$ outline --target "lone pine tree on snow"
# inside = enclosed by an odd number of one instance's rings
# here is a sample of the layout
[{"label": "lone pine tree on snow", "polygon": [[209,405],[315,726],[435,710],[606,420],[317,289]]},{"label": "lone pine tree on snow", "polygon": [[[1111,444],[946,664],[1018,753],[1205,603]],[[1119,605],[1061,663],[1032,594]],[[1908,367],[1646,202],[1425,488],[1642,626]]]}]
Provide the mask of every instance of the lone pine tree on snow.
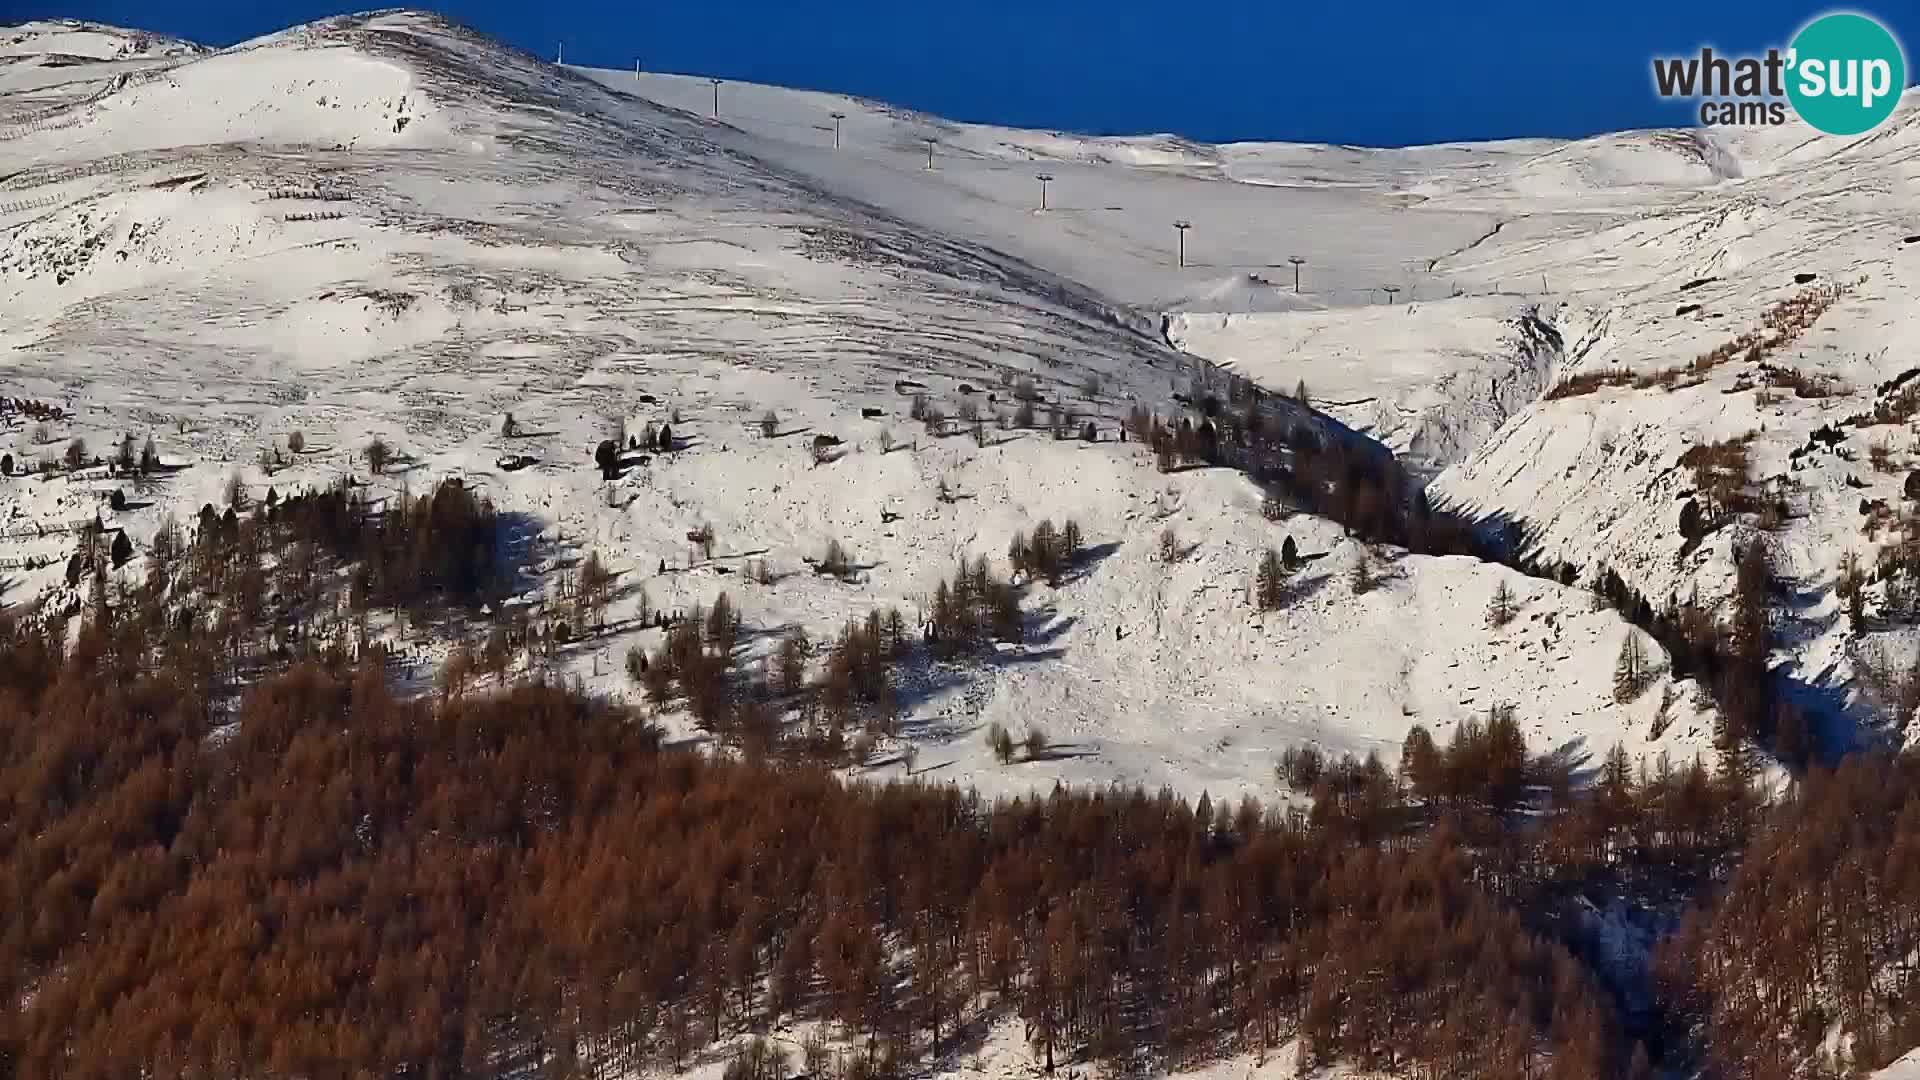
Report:
[{"label": "lone pine tree on snow", "polygon": [[1285,568],[1281,554],[1270,547],[1262,557],[1256,576],[1255,590],[1257,606],[1263,611],[1275,610],[1281,606],[1284,598]]},{"label": "lone pine tree on snow", "polygon": [[1512,621],[1517,612],[1517,599],[1509,584],[1503,580],[1495,591],[1487,610],[1487,624],[1496,628],[1503,627]]},{"label": "lone pine tree on snow", "polygon": [[1624,704],[1638,698],[1644,691],[1650,678],[1650,673],[1647,652],[1637,629],[1629,628],[1617,658],[1614,674],[1614,694],[1616,701]]}]

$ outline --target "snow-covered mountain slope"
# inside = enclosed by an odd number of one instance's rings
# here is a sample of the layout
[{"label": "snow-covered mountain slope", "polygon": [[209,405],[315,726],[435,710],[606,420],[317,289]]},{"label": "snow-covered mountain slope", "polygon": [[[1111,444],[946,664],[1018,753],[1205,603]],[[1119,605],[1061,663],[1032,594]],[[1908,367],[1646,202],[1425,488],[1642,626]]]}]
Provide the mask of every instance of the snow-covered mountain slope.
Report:
[{"label": "snow-covered mountain slope", "polygon": [[[59,404],[70,417],[41,430],[14,417],[13,455],[37,462],[80,435],[97,449],[131,432],[187,466],[116,513],[102,504],[113,484],[90,474],[0,481],[0,562],[12,567],[9,600],[64,588],[65,526],[99,511],[144,548],[166,513],[187,520],[238,472],[255,497],[366,471],[355,455],[377,433],[405,452],[405,467],[372,483],[420,491],[454,474],[539,524],[563,556],[596,550],[657,608],[684,610],[730,592],[763,653],[788,626],[829,638],[845,620],[891,604],[913,614],[962,555],[1004,560],[1010,538],[1043,518],[1079,520],[1093,555],[1070,582],[1027,590],[1031,640],[979,668],[916,667],[902,731],[933,775],[996,790],[1110,779],[1273,796],[1273,756],[1298,741],[1391,756],[1416,721],[1436,732],[1510,702],[1544,745],[1597,756],[1614,742],[1685,758],[1706,745],[1694,694],[1661,684],[1626,707],[1611,702],[1610,670],[1626,626],[1582,594],[1467,562],[1377,554],[1381,583],[1357,594],[1350,573],[1362,550],[1321,520],[1265,521],[1257,488],[1224,470],[1159,474],[1138,444],[1114,442],[1119,420],[1136,401],[1166,411],[1194,367],[1164,340],[1159,299],[1232,293],[1248,261],[1304,251],[1327,283],[1360,282],[1470,246],[1500,219],[1494,209],[1430,210],[1418,187],[1472,188],[1483,169],[1539,154],[1531,143],[1368,154],[1336,148],[1197,147],[1165,139],[1094,140],[943,125],[954,145],[927,171],[918,117],[849,105],[842,147],[711,120],[632,92],[633,75],[562,70],[426,15],[392,12],[322,21],[149,73],[140,60],[0,141],[0,394]],[[1011,412],[1010,386],[1021,379],[1102,429],[1095,445],[1019,430],[936,437],[908,415],[915,391],[952,414]],[[604,484],[589,459],[600,438],[668,419],[686,447]],[[1521,297],[1412,308],[1403,298],[1355,325],[1477,311],[1461,350],[1499,350]],[[1290,535],[1310,561],[1286,610],[1259,616],[1246,595],[1260,553]],[[660,632],[627,629],[573,648],[563,662],[590,685],[625,693],[622,654]],[[1044,761],[993,765],[980,733],[989,722],[1043,725],[1061,747]],[[838,539],[863,569],[853,584],[813,575],[806,564]],[[1521,618],[1496,632],[1483,611],[1501,579],[1522,596]],[[1045,215],[1024,204],[1036,157],[1057,177]],[[1193,218],[1193,267],[1171,265],[1174,212]],[[259,454],[298,430],[307,448],[268,476]],[[708,523],[717,537],[713,556],[689,553],[686,533]],[[565,577],[564,558],[539,565],[535,595]],[[836,461],[812,461],[814,435],[840,438]],[[430,661],[445,649],[423,629],[409,648]],[[723,86],[722,117],[753,99]],[[507,453],[538,459],[518,471],[495,465]],[[610,612],[615,626],[639,603],[631,593]],[[806,96],[766,90],[770,109]],[[873,769],[903,767],[884,745]],[[1261,378],[1270,358],[1235,362]],[[764,559],[770,585],[743,572]],[[498,434],[509,411],[524,434]]]},{"label": "snow-covered mountain slope", "polygon": [[203,47],[168,37],[73,20],[52,20],[0,26],[0,141],[49,124],[65,109],[108,92],[117,81],[155,76],[160,70],[206,52]]},{"label": "snow-covered mountain slope", "polygon": [[[994,243],[1041,266],[1071,265],[1087,283],[1125,302],[1165,310],[1230,311],[1297,308],[1290,257],[1304,257],[1304,295],[1312,308],[1386,302],[1385,286],[1398,287],[1401,301],[1490,293],[1541,292],[1538,272],[1510,275],[1459,257],[1519,221],[1522,233],[1590,232],[1597,222],[1633,220],[1651,208],[1685,204],[1734,176],[1770,168],[1795,146],[1781,140],[1663,131],[1626,132],[1573,141],[1534,139],[1387,149],[1284,143],[1198,144],[1172,136],[1105,137],[961,124],[853,97],[733,82],[677,75],[580,69],[611,89],[708,118],[762,156],[866,197],[911,220]],[[1189,221],[1186,266],[1179,266],[1175,220]],[[1040,172],[1050,176],[1046,211],[1040,211]],[[898,174],[909,168],[922,174],[910,183]]]},{"label": "snow-covered mountain slope", "polygon": [[1415,465],[1436,469],[1466,458],[1511,416],[1544,392],[1564,347],[1559,328],[1513,297],[1471,297],[1457,300],[1285,312],[1180,312],[1169,317],[1169,339],[1178,345],[1276,390],[1307,385],[1314,406],[1375,437]]},{"label": "snow-covered mountain slope", "polygon": [[[1795,593],[1782,632],[1798,677],[1834,689],[1828,704],[1843,705],[1858,672],[1848,655],[1855,650],[1830,588],[1848,551],[1867,556],[1895,538],[1889,524],[1915,460],[1910,412],[1898,403],[1920,336],[1920,134],[1920,96],[1911,92],[1892,122],[1858,140],[1817,139],[1826,155],[1795,148],[1796,165],[1728,182],[1689,202],[1581,235],[1492,241],[1466,256],[1480,272],[1558,274],[1570,287],[1555,313],[1566,347],[1557,377],[1587,391],[1529,404],[1477,452],[1439,477],[1438,491],[1463,505],[1499,511],[1532,525],[1546,557],[1612,567],[1655,601],[1698,587],[1706,598],[1724,594],[1731,579],[1732,551],[1753,536],[1750,527],[1728,526],[1694,549],[1678,533],[1679,515],[1699,480],[1682,456],[1705,443],[1749,439],[1750,490],[1775,492],[1787,510],[1769,540]],[[1875,622],[1880,645],[1911,656],[1904,631]],[[1723,362],[1695,364],[1718,348]]]},{"label": "snow-covered mountain slope", "polygon": [[[1526,140],[1385,150],[1298,144],[1199,145],[1170,136],[1094,137],[959,124],[847,96],[703,79],[663,74],[588,70],[604,86],[705,117],[754,153],[944,233],[992,244],[1140,308],[1168,312],[1181,345],[1211,359],[1262,372],[1289,390],[1313,361],[1288,355],[1308,338],[1356,359],[1324,379],[1329,399],[1361,403],[1337,414],[1437,467],[1462,459],[1539,388],[1550,367],[1549,328],[1571,343],[1618,302],[1620,289],[1671,288],[1741,254],[1687,236],[1688,224],[1738,215],[1744,189],[1770,182],[1789,201],[1810,162],[1842,172],[1874,170],[1869,151],[1795,127],[1763,131],[1633,131],[1574,141]],[[1346,309],[1396,302],[1410,321],[1356,316]],[[1175,220],[1186,221],[1186,265],[1180,267]],[[1048,210],[1039,210],[1044,173]]]},{"label": "snow-covered mountain slope", "polygon": [[[1792,476],[1791,515],[1774,538],[1785,575],[1800,589],[1781,633],[1793,674],[1817,686],[1840,687],[1856,674],[1828,587],[1846,550],[1872,555],[1863,506],[1899,507],[1911,449],[1904,423],[1848,427],[1845,445],[1809,450],[1815,430],[1873,409],[1914,361],[1914,288],[1920,273],[1920,92],[1911,92],[1891,122],[1855,140],[1824,136],[1796,122],[1779,128],[1625,132],[1566,142],[1543,140],[1389,150],[1272,144],[1205,147],[1166,137],[1114,139],[953,124],[844,97],[730,83],[718,87],[718,123],[760,154],[939,230],[989,241],[1137,305],[1165,312],[1172,341],[1283,392],[1304,380],[1319,405],[1430,469],[1450,465],[1435,493],[1480,513],[1523,521],[1539,532],[1539,556],[1612,569],[1656,601],[1699,585],[1708,600],[1724,592],[1743,529],[1732,525],[1684,556],[1676,520],[1694,477],[1679,461],[1691,447],[1752,434],[1752,483]],[[1768,310],[1833,285],[1846,294],[1788,345],[1762,339],[1766,363],[1792,371],[1765,376],[1741,354],[1694,387],[1607,388],[1594,395],[1539,401],[1551,381],[1602,371],[1656,373],[1765,328]],[[671,75],[593,72],[607,86],[705,116],[717,107],[710,82]],[[1831,380],[1814,398],[1761,390],[1795,371]],[[1912,647],[1903,631],[1874,632],[1897,665]],[[1175,266],[1174,219],[1188,220],[1186,267]],[[1038,172],[1046,172],[1049,209],[1040,212]],[[1290,255],[1306,258],[1296,293]],[[1886,444],[1880,470],[1869,467],[1875,443]],[[924,139],[938,140],[929,170]],[[1845,708],[1845,691],[1821,702]]]},{"label": "snow-covered mountain slope", "polygon": [[[1222,286],[1234,288],[1252,272],[1270,280],[1255,303],[1287,305],[1291,291],[1291,256],[1306,258],[1305,283],[1322,304],[1362,301],[1382,284],[1419,285],[1412,270],[1484,234],[1498,219],[1487,207],[1433,208],[1416,187],[1476,176],[1475,165],[1508,160],[1521,151],[1515,144],[1388,151],[1293,145],[1202,146],[1170,136],[1092,137],[959,124],[854,98],[740,83],[719,86],[717,137],[945,235],[985,242],[1048,269],[1071,268],[1076,279],[1124,303],[1154,310],[1212,310]],[[582,70],[611,89],[707,118],[713,113],[714,88],[708,80],[648,73]],[[1188,221],[1185,266],[1180,266],[1175,220]],[[1040,211],[1041,173],[1048,174],[1046,211]],[[1424,288],[1444,296],[1451,288],[1430,280]],[[834,112],[839,112],[840,146],[834,147]],[[928,139],[935,140],[932,169],[928,169]]]},{"label": "snow-covered mountain slope", "polygon": [[185,57],[203,54],[209,50],[202,46],[163,35],[130,30],[78,20],[60,19],[34,21],[0,26],[0,56],[10,60],[23,59],[49,66],[57,66],[62,61],[92,60],[107,61]]},{"label": "snow-covered mountain slope", "polygon": [[[1188,789],[1272,797],[1271,765],[1285,746],[1305,744],[1395,761],[1407,729],[1419,723],[1445,737],[1458,722],[1500,704],[1517,704],[1533,746],[1595,760],[1617,740],[1636,753],[1690,756],[1710,745],[1710,724],[1695,694],[1664,680],[1626,706],[1613,699],[1612,662],[1628,630],[1612,611],[1597,611],[1584,594],[1468,559],[1370,555],[1327,522],[1302,516],[1275,527],[1259,518],[1256,496],[1237,477],[1211,472],[1181,476],[1150,508],[1119,501],[1125,478],[1080,477],[1077,491],[1057,493],[1094,535],[1119,546],[1090,574],[1047,598],[1065,651],[1053,665],[1011,664],[996,668],[987,698],[964,695],[926,719],[935,743],[922,751],[920,766],[952,761],[986,790],[1015,791],[1035,776],[1073,782],[1117,779],[1151,786],[1177,776]],[[976,717],[1016,732],[1037,716],[1067,758],[996,772],[985,744],[971,732]],[[1291,537],[1309,561],[1280,611],[1261,614],[1248,602],[1252,568],[1277,534]],[[1485,613],[1502,581],[1521,598],[1521,614],[1505,627],[1489,627]],[[1153,536],[1168,526],[1187,539],[1193,552],[1170,566],[1154,553]],[[1362,592],[1353,584],[1355,564],[1365,558],[1379,583]],[[1118,504],[1132,512],[1118,521],[1102,508]]]}]

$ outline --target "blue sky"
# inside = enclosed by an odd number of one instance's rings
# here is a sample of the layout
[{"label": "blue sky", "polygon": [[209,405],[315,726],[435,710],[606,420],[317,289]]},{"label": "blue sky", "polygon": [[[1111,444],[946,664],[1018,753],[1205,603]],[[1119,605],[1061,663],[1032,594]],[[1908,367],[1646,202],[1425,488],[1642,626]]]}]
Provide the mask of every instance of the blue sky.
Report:
[{"label": "blue sky", "polygon": [[[1617,129],[1692,122],[1692,110],[1655,99],[1648,70],[1653,55],[1686,55],[1704,45],[1742,54],[1785,43],[1799,26],[1832,6],[1782,0],[1257,0],[1147,3],[1142,0],[971,0],[932,4],[913,0],[556,0],[544,3],[449,0],[442,12],[545,56],[564,40],[568,62],[630,68],[637,54],[649,70],[685,72],[860,94],[964,120],[1104,133],[1175,132],[1206,140],[1287,139],[1378,145],[1535,135],[1572,136]],[[157,30],[212,44],[228,44],[319,16],[363,9],[363,4],[272,0],[76,0],[8,0],[0,9],[23,18],[70,16]],[[1920,1],[1879,0],[1856,8],[1890,26],[1913,61],[1920,52]]]}]

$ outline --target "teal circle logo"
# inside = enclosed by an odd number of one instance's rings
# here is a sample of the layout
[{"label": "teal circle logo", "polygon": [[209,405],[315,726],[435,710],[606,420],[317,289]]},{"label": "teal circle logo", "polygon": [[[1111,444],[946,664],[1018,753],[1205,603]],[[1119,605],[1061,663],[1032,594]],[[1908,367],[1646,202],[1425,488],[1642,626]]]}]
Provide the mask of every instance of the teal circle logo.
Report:
[{"label": "teal circle logo", "polygon": [[1865,133],[1887,119],[1898,104],[1906,84],[1906,68],[1900,44],[1884,26],[1867,16],[1839,12],[1820,17],[1803,28],[1791,42],[1787,96],[1802,119],[1826,134],[1849,136]]}]

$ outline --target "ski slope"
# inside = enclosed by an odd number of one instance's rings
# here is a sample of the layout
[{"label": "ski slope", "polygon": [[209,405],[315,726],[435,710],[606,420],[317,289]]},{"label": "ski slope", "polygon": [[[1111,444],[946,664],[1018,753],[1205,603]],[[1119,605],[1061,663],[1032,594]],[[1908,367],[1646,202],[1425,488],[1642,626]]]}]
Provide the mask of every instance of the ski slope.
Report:
[{"label": "ski slope", "polygon": [[[1076,279],[1122,302],[1156,311],[1284,309],[1298,305],[1343,306],[1384,300],[1383,286],[1399,286],[1407,299],[1495,289],[1494,279],[1459,279],[1429,266],[1499,224],[1501,206],[1475,194],[1489,171],[1509,167],[1549,143],[1533,141],[1378,151],[1296,144],[1200,145],[1173,136],[1091,137],[960,124],[851,97],[737,83],[719,87],[719,119],[713,120],[713,87],[705,78],[583,69],[608,89],[709,119],[710,126],[759,156],[947,235],[985,242],[1042,266],[1072,266]],[[1306,258],[1303,293],[1293,293],[1291,256]],[[1188,220],[1185,266],[1179,265],[1177,220]],[[1040,172],[1050,176],[1046,211],[1040,210]],[[842,112],[840,146],[835,149],[833,112]],[[1230,307],[1220,307],[1222,291],[1233,294]],[[929,170],[927,139],[937,140]]]},{"label": "ski slope", "polygon": [[[1631,268],[1604,260],[1628,231],[1677,228],[1727,201],[1731,157],[1675,132],[1382,151],[1286,145],[1204,146],[1169,137],[1096,138],[961,125],[833,95],[724,84],[716,123],[704,79],[558,68],[425,14],[394,12],[324,20],[216,53],[168,57],[160,74],[22,91],[44,115],[0,138],[0,393],[59,403],[72,415],[40,443],[30,423],[8,432],[14,456],[38,461],[78,434],[97,448],[150,433],[181,471],[116,515],[96,477],[0,480],[0,561],[12,566],[7,600],[59,593],[71,540],[57,528],[98,510],[143,548],[166,514],[187,520],[238,472],[255,497],[366,471],[356,451],[379,434],[407,459],[375,487],[420,491],[456,475],[538,527],[549,549],[524,600],[542,602],[578,556],[595,549],[656,608],[685,610],[728,592],[754,630],[749,663],[794,626],[820,640],[879,606],[916,611],[962,556],[1004,561],[1009,539],[1044,518],[1078,520],[1094,554],[1060,589],[1027,588],[1028,641],[978,665],[911,669],[903,725],[857,772],[922,774],[995,792],[1118,782],[1275,799],[1274,757],[1301,742],[1391,759],[1415,722],[1443,738],[1460,722],[1511,702],[1539,745],[1590,760],[1620,741],[1635,755],[1702,753],[1710,725],[1693,687],[1661,682],[1631,704],[1612,701],[1611,664],[1628,629],[1585,594],[1470,562],[1364,551],[1332,524],[1305,516],[1270,523],[1250,482],[1222,470],[1160,474],[1138,445],[1114,441],[1119,420],[1136,401],[1170,414],[1201,355],[1285,392],[1304,379],[1324,413],[1296,415],[1341,439],[1358,429],[1437,471],[1448,495],[1535,520],[1552,496],[1592,514],[1635,503],[1643,476],[1607,476],[1600,488],[1557,487],[1555,457],[1506,463],[1501,450],[1553,405],[1533,400],[1553,376],[1596,359],[1595,328],[1647,324],[1692,246],[1652,243]],[[1010,413],[1009,384],[1023,377],[1103,430],[1094,445],[1021,430],[935,435],[909,417],[910,396]],[[595,442],[674,417],[687,448],[603,483],[590,461]],[[631,693],[621,660],[659,632],[624,628],[563,655],[563,670],[608,693]],[[1290,536],[1309,559],[1284,610],[1260,615],[1247,596],[1259,555]],[[993,762],[981,735],[993,723],[1045,727],[1057,752],[1008,767]],[[852,583],[814,576],[807,564],[837,539],[863,568]],[[447,642],[415,626],[399,632],[423,682]],[[1503,579],[1522,597],[1521,617],[1496,630],[1483,615]],[[269,477],[258,456],[296,430],[309,448]],[[691,552],[685,534],[707,524],[717,536],[713,557]],[[815,434],[842,439],[838,460],[813,463]],[[1566,550],[1592,538],[1591,521],[1566,518]],[[1186,267],[1176,265],[1174,219],[1190,220]],[[1365,558],[1379,584],[1356,592],[1353,566]],[[495,466],[506,452],[539,460],[520,472]],[[765,560],[774,582],[749,581],[748,563]],[[1296,294],[1288,255],[1307,258]],[[1037,171],[1054,177],[1040,212]],[[836,152],[829,112],[845,112]],[[501,437],[507,412],[526,435]],[[670,714],[678,738],[703,737]]]},{"label": "ski slope", "polygon": [[[1863,426],[1828,453],[1805,456],[1814,430],[1872,409],[1884,386],[1912,368],[1920,240],[1920,93],[1910,92],[1891,122],[1857,139],[1830,138],[1797,123],[1773,129],[1626,132],[1567,142],[1536,140],[1387,150],[1282,144],[1198,145],[1172,137],[1090,138],[955,124],[851,98],[729,83],[718,94],[704,78],[593,72],[604,85],[711,118],[769,157],[945,232],[978,237],[1163,315],[1170,342],[1283,392],[1305,382],[1316,405],[1435,474],[1435,495],[1475,512],[1523,521],[1537,534],[1536,556],[1616,570],[1649,597],[1725,594],[1735,551],[1754,531],[1729,527],[1683,557],[1675,522],[1691,476],[1677,464],[1689,447],[1752,435],[1754,487],[1792,477],[1794,513],[1767,540],[1797,595],[1782,628],[1781,662],[1812,705],[1835,716],[1845,739],[1897,722],[1861,701],[1858,658],[1877,653],[1898,666],[1919,647],[1905,628],[1881,624],[1857,641],[1841,627],[1831,585],[1845,551],[1871,559],[1888,535],[1864,536],[1862,505],[1898,506],[1915,447],[1907,431]],[[1762,326],[1764,311],[1809,289],[1842,286],[1847,295],[1812,328],[1765,359],[1835,383],[1827,398],[1761,401],[1752,364],[1725,364],[1703,386],[1540,401],[1554,380],[1588,371],[1650,372],[1675,366]],[[1188,220],[1186,267],[1174,263],[1174,219]],[[1876,442],[1897,451],[1884,471],[1864,467]],[[1035,173],[1053,176],[1043,213]],[[840,148],[832,148],[831,112],[842,112]],[[1306,259],[1297,292],[1289,255]],[[925,138],[936,139],[934,169],[926,168]]]}]

